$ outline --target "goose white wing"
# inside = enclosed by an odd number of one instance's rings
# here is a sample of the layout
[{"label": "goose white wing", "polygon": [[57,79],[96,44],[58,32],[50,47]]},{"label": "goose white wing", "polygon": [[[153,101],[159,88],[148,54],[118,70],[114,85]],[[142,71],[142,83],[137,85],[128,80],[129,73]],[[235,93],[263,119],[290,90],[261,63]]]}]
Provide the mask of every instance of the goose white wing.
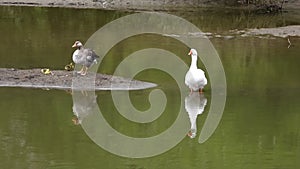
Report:
[{"label": "goose white wing", "polygon": [[207,79],[206,79],[204,71],[200,69],[190,69],[187,73],[185,77],[185,83],[188,87],[194,91],[200,90],[199,89],[204,87],[207,83]]}]

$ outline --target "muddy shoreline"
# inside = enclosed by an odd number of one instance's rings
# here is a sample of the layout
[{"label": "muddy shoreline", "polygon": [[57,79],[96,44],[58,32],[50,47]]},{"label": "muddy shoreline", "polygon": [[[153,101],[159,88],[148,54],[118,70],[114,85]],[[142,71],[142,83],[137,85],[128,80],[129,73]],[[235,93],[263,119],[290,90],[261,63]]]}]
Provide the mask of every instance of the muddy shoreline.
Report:
[{"label": "muddy shoreline", "polygon": [[[88,8],[110,10],[132,10],[136,11],[138,10],[145,11],[143,10],[150,11],[183,11],[181,10],[187,11],[192,10],[196,8],[203,7],[234,7],[229,5],[223,4],[225,3],[221,1],[201,0],[190,0],[186,1],[178,0],[155,0],[157,1],[141,0],[138,1],[134,0],[0,0],[0,5],[19,6],[29,6],[48,7],[52,7],[75,8]],[[286,9],[292,8],[293,9],[300,9],[300,1],[295,0],[291,0],[283,4],[283,8]],[[251,6],[248,7],[251,8]]]},{"label": "muddy shoreline", "polygon": [[0,87],[13,87],[36,88],[48,89],[77,90],[136,90],[140,90],[150,88],[158,86],[153,83],[146,82],[115,76],[102,74],[90,72],[84,76],[77,74],[73,71],[57,70],[51,70],[51,73],[45,75],[39,68],[33,69],[26,69],[4,68],[0,68],[0,75],[1,73],[0,82]]}]

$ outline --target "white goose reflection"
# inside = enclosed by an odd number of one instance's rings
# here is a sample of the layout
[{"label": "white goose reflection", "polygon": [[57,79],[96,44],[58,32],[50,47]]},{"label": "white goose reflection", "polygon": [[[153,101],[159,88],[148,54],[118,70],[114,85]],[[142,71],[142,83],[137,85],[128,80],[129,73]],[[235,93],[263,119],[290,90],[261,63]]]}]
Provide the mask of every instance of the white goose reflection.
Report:
[{"label": "white goose reflection", "polygon": [[[76,125],[77,125],[81,124],[84,119],[85,118],[89,115],[94,106],[96,102],[97,97],[94,92],[86,91],[80,91],[82,92],[76,91],[76,95],[80,97],[80,101],[73,100],[73,105],[72,109],[73,109],[74,116],[72,119],[73,123]],[[74,93],[73,94],[74,96]]]},{"label": "white goose reflection", "polygon": [[189,133],[188,131],[188,136],[191,138],[195,138],[197,130],[197,126],[196,122],[197,118],[198,115],[203,113],[205,107],[207,103],[207,100],[202,92],[201,94],[198,92],[191,92],[185,99],[185,108],[188,114],[190,120],[191,126]]}]

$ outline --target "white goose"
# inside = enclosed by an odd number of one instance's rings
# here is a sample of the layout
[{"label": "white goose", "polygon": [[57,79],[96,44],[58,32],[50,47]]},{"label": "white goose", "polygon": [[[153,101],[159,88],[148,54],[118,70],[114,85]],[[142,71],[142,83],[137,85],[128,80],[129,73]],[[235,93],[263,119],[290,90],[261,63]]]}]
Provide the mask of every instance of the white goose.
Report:
[{"label": "white goose", "polygon": [[197,68],[197,61],[198,55],[197,57],[197,52],[195,49],[191,49],[188,55],[191,55],[192,59],[190,67],[187,73],[186,72],[185,80],[185,84],[190,88],[191,92],[194,91],[199,91],[201,94],[203,91],[203,89],[206,84],[207,84],[207,80],[205,76],[205,72],[202,70]]}]

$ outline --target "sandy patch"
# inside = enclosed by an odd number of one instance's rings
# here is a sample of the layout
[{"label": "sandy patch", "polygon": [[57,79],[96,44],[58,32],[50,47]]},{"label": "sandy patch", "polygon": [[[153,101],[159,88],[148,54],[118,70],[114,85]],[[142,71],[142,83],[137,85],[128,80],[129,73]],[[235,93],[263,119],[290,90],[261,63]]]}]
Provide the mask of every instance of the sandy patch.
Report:
[{"label": "sandy patch", "polygon": [[299,36],[300,38],[300,25],[296,25],[292,26],[281,27],[273,28],[268,28],[252,29],[248,29],[245,33],[245,34],[250,35],[272,35],[272,36],[285,38],[291,36]]},{"label": "sandy patch", "polygon": [[[156,84],[120,77],[110,75],[100,74],[96,74],[96,75],[92,72],[88,72],[88,74],[84,76],[76,74],[72,71],[56,70],[51,70],[52,74],[43,74],[40,69],[30,69],[26,70],[10,68],[0,68],[0,75],[1,73],[0,82],[0,87],[19,87],[34,88],[57,89],[61,89],[68,90],[72,89],[83,90],[93,90],[94,87],[96,91],[97,90],[137,90],[155,87],[157,86]],[[96,76],[95,85],[91,85],[94,79],[94,76]],[[75,83],[78,86],[74,86]]]}]

